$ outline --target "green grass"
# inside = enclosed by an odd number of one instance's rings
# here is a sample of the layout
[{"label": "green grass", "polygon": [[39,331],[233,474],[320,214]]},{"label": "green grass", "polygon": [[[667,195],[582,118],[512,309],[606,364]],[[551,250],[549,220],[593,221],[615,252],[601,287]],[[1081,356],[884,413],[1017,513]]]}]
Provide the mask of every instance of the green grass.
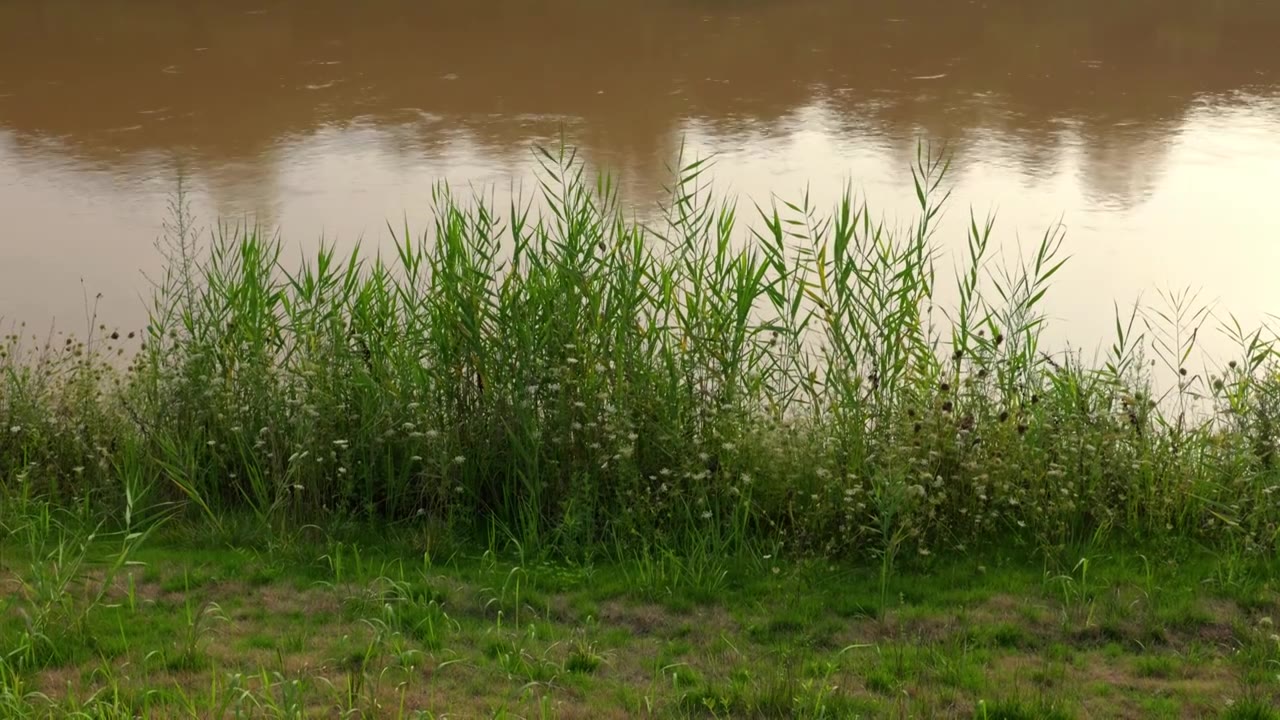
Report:
[{"label": "green grass", "polygon": [[[850,191],[827,212],[802,200],[755,205],[751,222],[710,188],[708,163],[681,165],[658,221],[636,222],[607,177],[589,179],[571,153],[546,153],[537,201],[504,208],[437,188],[433,228],[419,238],[395,229],[394,252],[340,255],[329,246],[290,264],[278,242],[253,229],[221,228],[206,241],[177,194],[163,243],[167,272],[154,280],[146,328],[115,330],[95,318],[82,338],[15,327],[0,344],[0,640],[0,707],[22,716],[297,716],[304,709],[394,717],[458,702],[478,715],[568,715],[608,706],[620,715],[1074,717],[1249,713],[1275,699],[1275,595],[1280,373],[1273,330],[1244,328],[1182,292],[1116,314],[1115,337],[1096,359],[1043,345],[1043,301],[1067,255],[1060,231],[1014,253],[992,242],[992,223],[973,222],[953,273],[932,230],[946,202],[946,162],[923,151],[912,169],[920,215],[905,228],[886,225]],[[1221,366],[1189,367],[1203,333],[1223,332],[1239,346]]]},{"label": "green grass", "polygon": [[[229,547],[192,553],[208,526],[198,520],[172,523],[152,536],[123,572],[135,583],[115,582],[99,603],[77,594],[85,623],[48,635],[60,653],[33,661],[10,655],[0,685],[0,710],[8,717],[132,716],[273,717],[351,713],[367,717],[493,716],[652,717],[1263,717],[1280,697],[1280,644],[1255,607],[1226,599],[1208,582],[1226,561],[1215,553],[1191,549],[1151,570],[1153,581],[1190,590],[1186,602],[1211,618],[1204,626],[1167,628],[1159,646],[1137,641],[1158,599],[1139,594],[1143,553],[1117,553],[1095,563],[1097,594],[1136,597],[1132,608],[1103,604],[1090,618],[1079,615],[1035,566],[1034,557],[1018,551],[982,551],[967,558],[1003,572],[975,573],[956,563],[928,569],[905,569],[890,580],[891,606],[877,617],[848,617],[834,601],[878,581],[878,570],[801,559],[762,575],[747,556],[726,561],[726,592],[713,600],[657,603],[627,580],[633,568],[611,560],[580,567],[552,561],[525,562],[509,551],[457,552],[440,561],[424,561],[415,532],[382,530],[313,542],[294,541],[286,566],[270,582],[251,582],[281,558],[272,548]],[[27,586],[40,572],[22,547],[6,546],[0,580]],[[362,569],[337,575],[327,558],[339,545],[369,547]],[[1089,629],[1113,622],[1133,636],[1100,645]],[[1280,610],[1280,582],[1261,581],[1268,614]],[[1280,577],[1276,560],[1252,559],[1247,568],[1260,576]],[[0,628],[6,647],[17,647],[24,626],[10,621]],[[220,580],[173,592],[177,577],[219,576]],[[110,544],[94,543],[85,556],[93,565],[116,553]],[[1044,616],[1011,612],[1017,605],[1042,607]],[[21,599],[13,608],[29,613],[34,606]],[[918,589],[918,600],[906,600],[906,588]]]}]

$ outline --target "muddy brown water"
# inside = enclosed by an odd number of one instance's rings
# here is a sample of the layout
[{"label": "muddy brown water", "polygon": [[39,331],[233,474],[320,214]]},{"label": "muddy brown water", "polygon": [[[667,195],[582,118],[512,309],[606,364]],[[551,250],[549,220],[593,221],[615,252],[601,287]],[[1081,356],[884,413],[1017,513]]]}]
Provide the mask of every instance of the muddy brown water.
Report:
[{"label": "muddy brown water", "polygon": [[968,211],[998,211],[997,233],[1010,257],[1061,218],[1072,259],[1048,297],[1054,341],[1092,348],[1110,337],[1112,305],[1186,286],[1248,324],[1280,310],[1280,50],[1280,4],[1270,0],[1078,0],[1069,3],[1016,0],[488,0],[484,3],[411,0],[5,0],[0,9],[0,317],[83,328],[85,297],[102,293],[100,312],[111,324],[139,323],[143,271],[156,269],[155,241],[178,176],[184,175],[200,221],[253,219],[279,230],[291,248],[304,248],[324,237],[342,244],[386,242],[386,221],[425,229],[434,181],[497,190],[529,183],[534,145],[567,140],[591,163],[614,171],[637,208],[656,204],[677,151],[716,156],[715,177],[724,190],[757,200],[810,192],[824,204],[848,181],[888,218],[907,219],[912,206],[909,165],[920,139],[946,143],[952,155],[954,199],[939,235],[948,248],[961,248]]}]

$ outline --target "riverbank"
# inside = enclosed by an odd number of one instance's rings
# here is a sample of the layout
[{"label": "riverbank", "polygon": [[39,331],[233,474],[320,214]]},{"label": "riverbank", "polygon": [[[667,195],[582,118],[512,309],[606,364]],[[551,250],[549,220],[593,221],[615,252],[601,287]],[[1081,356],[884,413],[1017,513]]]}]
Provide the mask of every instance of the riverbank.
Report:
[{"label": "riverbank", "polygon": [[[1276,562],[1223,557],[1185,546],[1122,550],[1074,549],[1052,558],[996,551],[915,563],[892,577],[882,595],[878,571],[820,560],[754,555],[692,559],[641,553],[627,562],[523,558],[481,546],[439,547],[418,530],[322,532],[315,528],[228,547],[203,524],[169,526],[152,535],[119,566],[121,537],[99,537],[82,557],[83,531],[66,515],[61,529],[41,536],[35,527],[15,528],[3,550],[0,574],[13,605],[0,621],[0,637],[11,651],[0,688],[0,709],[6,717],[424,717],[1184,718],[1275,718],[1280,647],[1273,621],[1280,611]],[[38,640],[25,636],[25,621],[43,629]]]},{"label": "riverbank", "polygon": [[[1042,717],[1166,711],[1177,717],[1226,706],[1238,718],[1274,699],[1276,649],[1271,634],[1280,478],[1280,376],[1274,331],[1223,322],[1185,293],[1117,314],[1111,348],[1096,362],[1044,346],[1042,301],[1065,259],[1062,234],[1052,230],[1011,264],[997,254],[988,224],[971,224],[967,259],[953,278],[938,277],[932,229],[946,199],[944,161],[921,152],[913,169],[919,218],[893,233],[850,194],[830,212],[779,202],[743,228],[735,207],[707,188],[701,162],[682,168],[661,224],[642,225],[565,150],[543,154],[542,212],[497,209],[436,190],[434,227],[422,238],[400,237],[393,259],[323,250],[293,266],[281,260],[282,245],[252,230],[199,238],[178,196],[145,329],[91,323],[87,336],[35,335],[21,325],[0,346],[0,540],[8,565],[1,692],[24,713],[41,716],[39,695],[74,679],[67,703],[109,686],[117,708],[246,702],[332,708],[334,701],[393,717],[395,687],[435,709],[476,700],[467,712],[560,713],[613,705],[621,714],[838,715]],[[1239,348],[1218,367],[1191,366],[1199,336],[1222,331]],[[267,612],[217,641],[231,611],[255,606]],[[351,546],[347,533],[363,526],[382,531]],[[607,660],[624,669],[608,680],[592,680]],[[323,621],[296,604],[315,594]],[[672,626],[717,635],[680,640]],[[494,684],[494,667],[518,686]],[[633,633],[638,612],[653,629]]]}]

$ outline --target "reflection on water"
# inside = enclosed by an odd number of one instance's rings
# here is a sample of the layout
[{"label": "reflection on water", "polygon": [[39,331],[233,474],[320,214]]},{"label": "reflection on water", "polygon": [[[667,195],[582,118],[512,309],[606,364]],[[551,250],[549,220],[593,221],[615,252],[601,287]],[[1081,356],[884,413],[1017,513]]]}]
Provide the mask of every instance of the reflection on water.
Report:
[{"label": "reflection on water", "polygon": [[920,138],[943,141],[954,154],[956,200],[944,232],[956,234],[968,206],[998,209],[1006,238],[1033,237],[1062,217],[1075,259],[1055,292],[1058,332],[1090,347],[1107,331],[1111,299],[1126,301],[1149,288],[1195,284],[1247,318],[1280,310],[1268,269],[1280,266],[1280,222],[1271,211],[1270,191],[1280,185],[1280,5],[1266,0],[1153,0],[1063,3],[836,0],[496,0],[480,4],[411,0],[185,0],[33,0],[0,7],[0,314],[39,321],[81,317],[80,277],[113,316],[135,317],[140,268],[151,268],[165,200],[180,172],[189,178],[201,217],[258,218],[295,240],[382,238],[386,219],[423,227],[431,183],[441,179],[504,189],[529,176],[532,145],[566,139],[594,163],[619,173],[629,198],[645,206],[656,200],[682,142],[695,154],[718,153],[717,177],[725,187],[758,199],[811,187],[818,198],[831,198],[848,179],[892,217],[910,211],[908,167]]}]

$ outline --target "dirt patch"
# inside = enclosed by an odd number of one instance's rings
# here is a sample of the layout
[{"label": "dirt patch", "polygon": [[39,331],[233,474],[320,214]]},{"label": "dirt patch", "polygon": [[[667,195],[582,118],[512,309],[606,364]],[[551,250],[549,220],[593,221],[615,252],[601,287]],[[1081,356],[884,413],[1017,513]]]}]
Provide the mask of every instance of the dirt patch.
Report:
[{"label": "dirt patch", "polygon": [[661,606],[649,604],[636,604],[615,600],[604,603],[600,608],[599,619],[603,625],[626,627],[636,637],[672,637],[683,632],[685,628],[690,628],[690,634],[713,637],[722,632],[735,632],[737,624],[728,612],[718,607],[697,607],[687,613],[677,613]]}]

